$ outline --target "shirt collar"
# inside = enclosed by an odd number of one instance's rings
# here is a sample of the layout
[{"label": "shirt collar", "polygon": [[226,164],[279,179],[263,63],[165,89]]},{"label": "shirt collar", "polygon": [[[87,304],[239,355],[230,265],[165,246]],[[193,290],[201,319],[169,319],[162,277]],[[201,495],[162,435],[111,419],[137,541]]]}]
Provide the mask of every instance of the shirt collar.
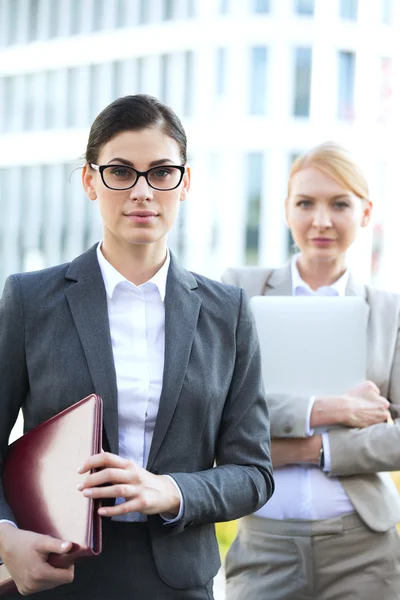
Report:
[{"label": "shirt collar", "polygon": [[150,283],[154,284],[158,289],[162,302],[164,302],[166,291],[166,286],[168,273],[170,262],[170,253],[168,249],[166,259],[162,266],[149,281],[137,286],[130,282],[106,260],[101,250],[102,240],[98,245],[96,250],[98,261],[102,275],[107,295],[111,300],[118,284],[126,282],[135,288],[140,288]]},{"label": "shirt collar", "polygon": [[297,261],[300,255],[299,253],[293,256],[291,263],[292,291],[292,295],[297,295],[298,291],[302,289],[306,291],[308,294],[315,295],[319,290],[324,291],[324,290],[329,291],[335,295],[341,297],[345,296],[346,289],[349,277],[349,270],[347,269],[343,275],[339,279],[329,286],[323,286],[316,291],[311,288],[302,278],[297,267]]}]

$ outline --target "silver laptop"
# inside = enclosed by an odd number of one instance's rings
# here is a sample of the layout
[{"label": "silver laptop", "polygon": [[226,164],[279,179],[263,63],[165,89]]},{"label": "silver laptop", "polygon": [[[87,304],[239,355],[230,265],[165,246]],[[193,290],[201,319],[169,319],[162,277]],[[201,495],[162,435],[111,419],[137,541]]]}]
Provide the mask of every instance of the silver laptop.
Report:
[{"label": "silver laptop", "polygon": [[324,297],[320,296],[278,297],[256,296],[249,301],[255,318],[261,348],[263,380],[267,393],[286,393],[298,395],[332,395],[344,393],[353,386],[366,378],[367,327],[368,315],[368,308],[364,299],[359,297]]}]

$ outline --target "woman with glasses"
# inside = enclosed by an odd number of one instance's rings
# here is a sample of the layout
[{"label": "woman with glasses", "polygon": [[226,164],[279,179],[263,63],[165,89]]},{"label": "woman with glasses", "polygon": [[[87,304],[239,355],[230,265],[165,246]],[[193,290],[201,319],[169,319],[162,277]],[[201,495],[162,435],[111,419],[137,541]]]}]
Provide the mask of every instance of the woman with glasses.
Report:
[{"label": "woman with glasses", "polygon": [[262,387],[257,337],[244,295],[239,289],[206,279],[182,268],[167,248],[167,236],[189,191],[190,170],[186,163],[186,135],[178,118],[170,109],[149,96],[139,95],[119,98],[100,113],[91,127],[82,174],[83,187],[89,199],[98,203],[103,225],[103,241],[69,263],[38,272],[11,276],[6,283],[0,307],[0,407],[0,449],[4,456],[10,431],[21,406],[28,429],[95,391],[104,401],[105,452],[86,460],[79,471],[86,476],[76,492],[105,502],[99,512],[103,519],[103,554],[64,569],[54,568],[47,560],[50,553],[67,553],[71,547],[69,540],[57,540],[18,529],[0,487],[0,555],[23,595],[35,592],[35,599],[70,598],[82,600],[152,599],[213,599],[212,582],[220,563],[213,523],[236,518],[259,509],[273,493],[273,482],[269,454],[268,413]]},{"label": "woman with glasses", "polygon": [[[272,500],[254,514],[240,521],[238,535],[226,558],[227,600],[375,600],[379,598],[394,600],[400,598],[400,542],[396,524],[400,519],[400,500],[389,474],[380,472],[400,469],[400,420],[388,424],[389,410],[395,418],[400,409],[400,353],[399,348],[400,296],[375,289],[357,282],[346,266],[348,250],[362,228],[369,224],[372,209],[367,182],[360,168],[348,152],[333,142],[315,147],[295,161],[290,172],[285,209],[287,222],[299,252],[288,265],[275,269],[228,269],[223,280],[242,286],[251,295],[335,296],[356,295],[364,298],[369,310],[367,380],[337,396],[313,397],[271,394],[267,396],[271,412],[272,453],[276,489]],[[315,428],[325,429],[321,436]]]}]

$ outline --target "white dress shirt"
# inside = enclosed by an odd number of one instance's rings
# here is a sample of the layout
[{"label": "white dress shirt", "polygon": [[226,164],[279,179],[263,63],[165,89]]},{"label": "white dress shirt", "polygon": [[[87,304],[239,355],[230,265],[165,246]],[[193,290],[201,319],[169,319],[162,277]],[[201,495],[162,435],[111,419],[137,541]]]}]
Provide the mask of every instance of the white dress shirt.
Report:
[{"label": "white dress shirt", "polygon": [[[338,478],[328,477],[316,466],[309,464],[301,464],[297,465],[289,465],[274,469],[275,491],[268,503],[255,513],[257,516],[274,519],[299,519],[314,520],[331,518],[354,512],[354,508],[348,496]],[[292,289],[292,296],[306,295],[335,296],[344,297],[349,275],[348,270],[336,282],[329,286],[324,286],[315,291],[301,278],[297,265],[298,254],[291,261]],[[330,472],[330,459],[329,438],[327,433],[322,433],[325,464],[324,471]],[[310,427],[310,417],[315,397],[310,399],[308,414],[308,426],[305,435],[312,435],[314,431]]]},{"label": "white dress shirt", "polygon": [[[156,274],[144,284],[137,286],[130,282],[107,261],[101,251],[101,243],[97,248],[97,255],[106,291],[109,322],[118,393],[119,451],[119,455],[145,468],[148,458],[158,411],[163,380],[165,337],[165,308],[164,303],[170,258],[169,251],[164,264]],[[147,519],[146,515],[138,513],[129,513],[113,519],[128,521],[143,521]],[[181,518],[183,513],[183,499],[179,488],[174,480],[170,478],[179,491],[181,502],[179,514],[175,519],[169,519],[162,515],[166,521],[173,522]],[[117,498],[116,503],[124,502],[125,498]]]}]

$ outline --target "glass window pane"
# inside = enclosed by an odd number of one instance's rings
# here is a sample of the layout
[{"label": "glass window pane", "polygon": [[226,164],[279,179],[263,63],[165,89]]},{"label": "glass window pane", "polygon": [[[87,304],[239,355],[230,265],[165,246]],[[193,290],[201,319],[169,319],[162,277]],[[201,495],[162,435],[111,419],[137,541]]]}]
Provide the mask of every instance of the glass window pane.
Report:
[{"label": "glass window pane", "polygon": [[148,0],[140,0],[139,11],[139,24],[144,24],[149,22],[149,16],[150,4]]},{"label": "glass window pane", "polygon": [[229,0],[220,0],[219,7],[219,13],[222,14],[227,14],[229,11],[229,4],[230,4]]},{"label": "glass window pane", "polygon": [[353,52],[341,51],[339,53],[338,84],[338,117],[341,119],[350,120],[354,118],[354,101],[355,79],[355,55]]},{"label": "glass window pane", "polygon": [[28,36],[28,41],[34,41],[38,39],[38,31],[39,25],[38,21],[39,13],[39,0],[30,0],[29,9]]},{"label": "glass window pane", "polygon": [[45,74],[45,121],[44,123],[45,129],[51,129],[56,128],[57,122],[57,80],[55,71],[47,71]]},{"label": "glass window pane", "polygon": [[258,152],[247,154],[247,171],[248,175],[247,198],[247,206],[246,215],[247,215],[245,239],[246,264],[250,265],[254,265],[258,264],[259,254],[259,229],[261,209],[261,201],[263,185],[263,154]]},{"label": "glass window pane", "polygon": [[127,10],[126,1],[128,0],[116,0],[116,27],[120,28],[128,26],[127,19]]},{"label": "glass window pane", "polygon": [[221,96],[225,93],[226,89],[227,52],[227,48],[217,48],[216,73],[216,90],[217,96]]},{"label": "glass window pane", "polygon": [[49,37],[51,38],[55,37],[59,35],[60,27],[59,29],[60,13],[61,13],[60,8],[59,2],[60,1],[57,0],[49,2]]},{"label": "glass window pane", "polygon": [[194,94],[194,74],[193,70],[194,64],[194,56],[193,51],[186,51],[184,54],[184,89],[183,112],[183,116],[187,117],[193,115]]},{"label": "glass window pane", "polygon": [[392,25],[393,23],[393,0],[381,0],[381,17],[382,23],[388,25]]},{"label": "glass window pane", "polygon": [[257,13],[266,13],[270,12],[270,0],[254,0],[254,12]]},{"label": "glass window pane", "polygon": [[297,48],[295,51],[295,83],[294,106],[294,115],[297,116],[308,117],[310,113],[311,76],[312,54],[311,48]]},{"label": "glass window pane", "polygon": [[295,6],[295,10],[297,14],[302,15],[313,16],[314,14],[314,4],[315,4],[314,0],[296,0]]},{"label": "glass window pane", "polygon": [[163,12],[162,19],[165,20],[169,20],[173,19],[174,14],[174,0],[164,0],[163,5]]},{"label": "glass window pane", "polygon": [[8,44],[12,44],[16,43],[17,39],[18,31],[18,15],[20,14],[21,6],[20,0],[14,0],[8,3],[8,25],[7,29],[8,33]]},{"label": "glass window pane", "polygon": [[353,20],[357,20],[358,8],[358,0],[340,0],[339,13],[341,18],[346,19]]},{"label": "glass window pane", "polygon": [[267,48],[263,46],[252,48],[250,58],[251,62],[250,69],[250,115],[263,115],[266,113],[267,97]]},{"label": "glass window pane", "polygon": [[81,33],[83,28],[83,16],[82,12],[83,4],[80,0],[70,0],[70,34],[75,35]]},{"label": "glass window pane", "polygon": [[93,5],[92,22],[92,27],[93,31],[98,31],[104,28],[104,19],[105,11],[104,0],[95,0]]},{"label": "glass window pane", "polygon": [[196,16],[196,13],[195,0],[187,0],[187,15],[190,19],[191,18]]}]

